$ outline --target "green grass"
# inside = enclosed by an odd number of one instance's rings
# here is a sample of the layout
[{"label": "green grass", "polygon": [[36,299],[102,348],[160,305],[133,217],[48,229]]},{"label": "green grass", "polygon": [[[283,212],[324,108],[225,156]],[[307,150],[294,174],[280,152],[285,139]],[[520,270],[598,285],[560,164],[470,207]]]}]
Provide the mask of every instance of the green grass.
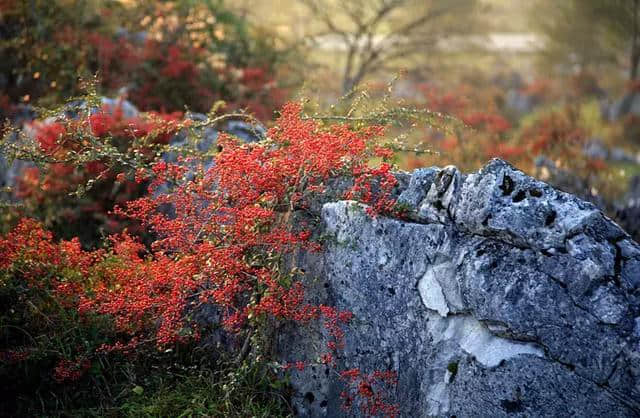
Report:
[{"label": "green grass", "polygon": [[44,411],[40,406],[40,400],[35,397],[31,399],[22,399],[21,412],[25,416],[58,417],[182,417],[291,417],[293,413],[285,396],[286,384],[264,373],[258,368],[246,365],[231,371],[215,371],[205,367],[190,367],[181,372],[165,369],[145,370],[139,381],[135,379],[125,380],[111,385],[110,390],[114,397],[110,402],[103,399],[83,399],[81,405],[61,401],[55,408],[48,407]]},{"label": "green grass", "polygon": [[118,410],[119,416],[134,417],[283,417],[292,415],[286,401],[279,388],[274,388],[274,381],[245,365],[227,376],[207,370],[195,370],[188,374],[167,379],[166,375],[151,376],[146,385],[134,386]]}]

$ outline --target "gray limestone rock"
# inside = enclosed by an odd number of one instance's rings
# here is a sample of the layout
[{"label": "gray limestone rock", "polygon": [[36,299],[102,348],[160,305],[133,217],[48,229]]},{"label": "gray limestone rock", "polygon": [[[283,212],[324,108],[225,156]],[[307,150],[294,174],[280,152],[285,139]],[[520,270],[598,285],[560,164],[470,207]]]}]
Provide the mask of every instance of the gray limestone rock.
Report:
[{"label": "gray limestone rock", "polygon": [[[398,384],[391,396],[403,417],[454,416],[640,416],[640,246],[594,206],[525,175],[501,160],[494,160],[476,173],[464,175],[453,167],[417,169],[400,192],[399,199],[410,211],[407,220],[369,216],[362,205],[349,201],[327,202],[320,210],[328,249],[322,254],[300,253],[297,262],[307,270],[310,300],[352,311],[355,317],[346,330],[345,347],[337,362],[341,368],[359,367],[362,371],[391,370],[398,372]],[[295,407],[300,416],[342,416],[339,394],[344,388],[326,366],[315,366],[292,374]],[[315,362],[329,338],[322,326],[284,331],[277,341],[281,358]]]}]

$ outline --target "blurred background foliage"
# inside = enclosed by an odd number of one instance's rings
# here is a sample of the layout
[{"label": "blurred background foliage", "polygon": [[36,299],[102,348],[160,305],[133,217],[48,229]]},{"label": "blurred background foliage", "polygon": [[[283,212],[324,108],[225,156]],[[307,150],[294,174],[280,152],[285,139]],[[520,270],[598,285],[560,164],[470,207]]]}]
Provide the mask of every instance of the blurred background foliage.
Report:
[{"label": "blurred background foliage", "polygon": [[368,102],[383,101],[386,106],[433,110],[456,118],[463,123],[450,130],[415,121],[389,133],[404,143],[396,162],[402,170],[428,165],[457,164],[462,170],[475,170],[492,157],[505,158],[518,167],[597,204],[613,217],[635,198],[633,186],[640,171],[639,137],[640,83],[637,78],[640,55],[640,0],[354,0],[350,1],[326,0],[160,0],[1,0],[0,11],[0,115],[15,121],[32,118],[30,105],[54,106],[82,92],[80,79],[98,78],[98,94],[126,99],[142,111],[207,113],[214,105],[218,111],[246,110],[268,125],[284,101],[305,97],[308,109],[320,114],[346,113],[365,90]]},{"label": "blurred background foliage", "polygon": [[37,103],[43,105],[56,104],[80,93],[79,77],[87,79],[97,75],[100,81],[100,93],[125,95],[143,110],[181,110],[208,111],[216,100],[224,100],[234,107],[246,107],[268,119],[274,107],[281,106],[284,96],[275,79],[275,68],[285,62],[286,53],[276,50],[273,37],[252,29],[247,21],[232,11],[221,0],[192,1],[129,2],[92,0],[15,0],[2,3],[0,82],[5,103]]},{"label": "blurred background foliage", "polygon": [[36,106],[55,106],[82,92],[80,80],[98,79],[97,94],[127,100],[141,111],[174,112],[247,111],[268,125],[285,100],[307,99],[307,110],[321,116],[343,114],[358,106],[360,116],[383,109],[399,108],[440,112],[459,121],[444,129],[430,117],[420,120],[399,120],[388,135],[402,143],[396,162],[399,168],[454,164],[467,171],[476,169],[492,157],[505,158],[519,168],[595,203],[635,234],[639,210],[640,178],[640,82],[638,78],[640,55],[640,0],[325,0],[162,0],[1,0],[0,13],[0,115],[18,125],[37,117]]}]

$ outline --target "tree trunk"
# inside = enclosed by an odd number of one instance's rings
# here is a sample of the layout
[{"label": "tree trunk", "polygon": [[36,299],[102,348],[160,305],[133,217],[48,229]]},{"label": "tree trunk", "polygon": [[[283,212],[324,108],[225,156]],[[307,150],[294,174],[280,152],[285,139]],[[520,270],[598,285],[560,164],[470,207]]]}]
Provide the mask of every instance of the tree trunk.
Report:
[{"label": "tree trunk", "polygon": [[348,94],[352,91],[355,86],[353,79],[352,73],[356,58],[356,53],[358,48],[357,41],[348,46],[348,53],[346,59],[344,72],[343,76],[342,87],[342,94],[346,96]]},{"label": "tree trunk", "polygon": [[346,96],[347,95],[352,92],[352,91],[355,87],[354,79],[350,76],[345,76],[342,86],[342,94]]},{"label": "tree trunk", "polygon": [[359,71],[353,75],[346,78],[343,83],[343,95],[347,95],[353,92],[354,89],[361,83],[364,76],[361,71]]}]

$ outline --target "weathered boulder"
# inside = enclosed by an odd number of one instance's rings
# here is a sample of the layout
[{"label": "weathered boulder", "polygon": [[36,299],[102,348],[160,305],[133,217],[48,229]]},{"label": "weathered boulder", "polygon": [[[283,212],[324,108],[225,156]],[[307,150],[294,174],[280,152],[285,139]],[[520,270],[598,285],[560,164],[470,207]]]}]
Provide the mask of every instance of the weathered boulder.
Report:
[{"label": "weathered boulder", "polygon": [[615,213],[614,203],[604,198],[593,186],[594,182],[591,177],[584,177],[565,169],[558,167],[554,161],[542,155],[535,158],[535,170],[536,176],[560,190],[576,196],[581,199],[592,203],[605,213],[612,215]]},{"label": "weathered boulder", "polygon": [[[478,172],[464,176],[454,167],[417,169],[399,192],[399,200],[410,209],[408,219],[371,218],[360,204],[348,201],[326,202],[321,211],[327,250],[321,254],[300,253],[298,262],[308,272],[311,300],[354,312],[354,319],[346,331],[345,347],[337,363],[344,368],[358,367],[363,371],[396,370],[399,383],[389,398],[399,406],[400,416],[640,416],[640,246],[593,205],[525,175],[501,160],[494,160]],[[326,366],[314,366],[292,374],[295,407],[301,416],[340,416],[341,383]],[[326,350],[327,332],[320,327],[283,332],[278,343],[282,359],[313,361]]]},{"label": "weathered boulder", "polygon": [[537,175],[557,188],[574,195],[595,205],[602,211],[613,218],[635,241],[640,240],[640,176],[635,176],[630,180],[627,193],[617,201],[608,200],[593,187],[591,179],[581,177],[569,171],[558,168],[553,161],[543,156],[538,156],[535,161]]}]

